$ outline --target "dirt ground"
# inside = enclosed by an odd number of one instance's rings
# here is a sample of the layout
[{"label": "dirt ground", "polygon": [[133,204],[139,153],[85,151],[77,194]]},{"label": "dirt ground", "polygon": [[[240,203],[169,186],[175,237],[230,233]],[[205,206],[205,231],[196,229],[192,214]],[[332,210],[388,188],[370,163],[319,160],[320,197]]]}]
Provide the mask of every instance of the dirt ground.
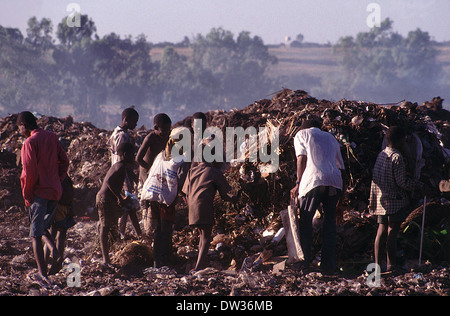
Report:
[{"label": "dirt ground", "polygon": [[[450,269],[448,265],[438,265],[429,263],[399,275],[383,275],[378,287],[369,286],[366,282],[376,280],[365,270],[370,258],[358,262],[344,262],[340,273],[335,276],[326,276],[317,271],[304,272],[285,265],[286,255],[272,257],[260,264],[255,262],[259,256],[258,252],[247,257],[250,262],[248,266],[224,266],[225,249],[211,249],[209,255],[211,267],[192,275],[186,272],[195,265],[196,249],[178,249],[178,254],[174,253],[174,266],[157,269],[140,264],[146,261],[137,259],[128,269],[126,265],[105,266],[101,264],[101,257],[96,230],[97,221],[85,221],[81,219],[68,232],[64,269],[56,275],[50,276],[53,285],[49,288],[45,288],[27,278],[27,274],[37,270],[28,236],[28,219],[22,212],[16,211],[12,213],[2,213],[0,219],[2,226],[2,232],[0,244],[0,295],[28,295],[101,296],[110,295],[133,296],[157,295],[168,296],[196,296],[203,295],[226,296],[232,295],[255,296],[286,296],[349,295],[353,296],[378,295],[388,296],[419,295],[446,296],[450,294]],[[128,238],[116,244],[112,252],[117,254],[116,262],[120,261],[121,250],[130,245],[134,245],[133,256],[140,257],[136,254],[143,248],[151,249],[142,241],[133,241],[131,227],[128,227]],[[73,267],[73,263],[80,265],[79,284],[75,283],[76,271]],[[182,229],[174,235],[191,234]],[[281,245],[273,251],[283,253]]]},{"label": "dirt ground", "polygon": [[[38,125],[56,132],[67,151],[71,164],[69,173],[75,184],[74,210],[76,225],[68,230],[63,270],[50,277],[51,287],[43,287],[27,276],[37,271],[29,236],[29,220],[21,198],[19,152],[23,139],[18,135],[13,114],[0,120],[0,296],[53,295],[96,296],[116,295],[125,296],[198,296],[202,295],[231,296],[310,296],[325,295],[380,296],[425,295],[448,296],[450,292],[450,263],[449,254],[450,204],[448,197],[438,191],[428,199],[423,258],[423,265],[417,266],[419,230],[422,216],[421,200],[416,197],[416,209],[407,220],[399,237],[399,258],[404,268],[403,273],[382,275],[380,283],[372,284],[373,243],[377,226],[375,220],[367,211],[368,192],[374,160],[381,147],[384,127],[396,124],[406,126],[420,138],[424,148],[425,165],[422,170],[421,180],[436,190],[441,179],[448,179],[448,170],[442,148],[450,148],[449,113],[439,107],[440,100],[436,98],[424,105],[405,103],[400,106],[382,107],[375,104],[343,100],[335,103],[313,98],[303,91],[283,89],[270,100],[261,100],[241,110],[226,112],[216,110],[207,113],[209,124],[221,128],[229,126],[280,126],[280,168],[275,174],[258,174],[257,166],[249,164],[229,168],[225,174],[234,192],[241,188],[244,192],[240,201],[233,205],[215,198],[216,222],[213,232],[214,239],[208,252],[209,268],[191,275],[189,271],[194,267],[197,256],[198,233],[187,224],[187,207],[182,201],[177,204],[177,214],[173,237],[172,262],[169,267],[152,268],[152,246],[150,240],[137,240],[129,222],[125,238],[115,240],[111,249],[112,266],[102,265],[97,230],[97,218],[94,206],[95,196],[109,166],[109,154],[105,143],[112,131],[101,130],[88,123],[75,122],[70,118],[39,117]],[[280,213],[289,203],[289,191],[295,182],[292,138],[302,120],[312,115],[322,117],[325,126],[341,143],[345,166],[345,190],[339,209],[341,214],[337,229],[337,248],[339,273],[332,276],[322,275],[317,267],[320,257],[320,224],[314,241],[315,267],[306,272],[286,263],[288,256],[285,237],[275,243],[273,237],[282,227]],[[134,132],[139,144],[148,131],[143,127]]]}]

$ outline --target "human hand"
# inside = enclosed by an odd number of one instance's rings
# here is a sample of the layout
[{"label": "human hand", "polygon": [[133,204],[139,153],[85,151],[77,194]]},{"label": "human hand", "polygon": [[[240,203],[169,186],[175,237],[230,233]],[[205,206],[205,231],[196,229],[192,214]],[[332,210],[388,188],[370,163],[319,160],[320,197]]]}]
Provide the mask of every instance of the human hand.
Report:
[{"label": "human hand", "polygon": [[118,199],[118,204],[120,207],[124,207],[128,206],[131,201],[131,197],[129,196],[128,196],[124,199],[122,198]]},{"label": "human hand", "polygon": [[292,199],[294,199],[298,196],[299,184],[296,184],[294,188],[290,190],[290,195]]}]

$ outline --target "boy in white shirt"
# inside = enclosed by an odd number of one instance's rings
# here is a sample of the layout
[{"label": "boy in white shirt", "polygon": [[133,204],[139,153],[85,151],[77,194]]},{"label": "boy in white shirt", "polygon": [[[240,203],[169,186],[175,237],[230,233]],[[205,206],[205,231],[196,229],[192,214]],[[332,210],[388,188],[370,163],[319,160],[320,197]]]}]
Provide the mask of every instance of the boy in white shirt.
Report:
[{"label": "boy in white shirt", "polygon": [[[139,118],[139,114],[132,106],[122,111],[122,120],[121,125],[115,128],[107,143],[111,153],[111,166],[120,161],[120,157],[118,153],[118,147],[123,143],[129,143],[136,146],[134,138],[130,135],[129,131],[136,128]],[[129,216],[136,233],[139,238],[142,234],[136,212],[136,210],[130,210],[124,213],[119,220],[119,231],[122,236],[125,236],[126,224]],[[126,176],[123,189],[126,192],[133,193],[135,185],[139,180],[133,171],[133,166],[131,165],[127,170]]]},{"label": "boy in white shirt", "polygon": [[331,273],[336,270],[336,206],[340,196],[343,184],[341,170],[345,169],[338,141],[329,133],[320,130],[320,122],[313,120],[306,120],[302,123],[301,130],[294,136],[294,145],[297,158],[297,178],[296,185],[291,191],[291,197],[299,197],[300,218],[299,225],[301,246],[305,256],[305,266],[309,265],[312,258],[311,252],[313,235],[312,230],[312,220],[318,206],[322,202],[324,212],[321,266],[322,272]]}]

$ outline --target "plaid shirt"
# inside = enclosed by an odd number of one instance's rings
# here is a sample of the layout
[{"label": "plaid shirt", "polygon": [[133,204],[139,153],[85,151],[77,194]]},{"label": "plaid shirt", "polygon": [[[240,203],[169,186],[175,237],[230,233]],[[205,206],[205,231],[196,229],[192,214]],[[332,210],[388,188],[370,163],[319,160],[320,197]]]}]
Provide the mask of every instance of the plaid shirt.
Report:
[{"label": "plaid shirt", "polygon": [[402,208],[408,206],[409,202],[407,191],[411,191],[422,184],[419,181],[406,176],[405,171],[405,163],[401,154],[399,151],[390,147],[386,147],[378,156],[373,171],[373,176],[371,184],[369,203],[369,208],[376,215],[389,215],[394,214]]}]

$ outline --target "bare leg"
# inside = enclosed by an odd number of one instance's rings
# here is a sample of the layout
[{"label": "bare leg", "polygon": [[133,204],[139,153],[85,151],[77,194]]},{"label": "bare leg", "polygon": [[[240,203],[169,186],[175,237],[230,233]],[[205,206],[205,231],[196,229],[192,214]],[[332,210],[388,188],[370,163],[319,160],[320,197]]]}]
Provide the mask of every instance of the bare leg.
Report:
[{"label": "bare leg", "polygon": [[400,228],[400,222],[389,222],[387,233],[387,270],[391,270],[395,267],[396,263],[397,240],[397,236]]},{"label": "bare leg", "polygon": [[39,272],[42,276],[47,277],[47,266],[44,258],[44,254],[42,238],[40,237],[32,237],[32,246],[35,258]]},{"label": "bare leg", "polygon": [[100,242],[102,253],[103,258],[103,262],[106,264],[110,264],[109,251],[108,238],[109,228],[102,225],[100,227]]},{"label": "bare leg", "polygon": [[374,246],[374,250],[375,264],[376,262],[380,267],[383,260],[383,255],[385,251],[386,240],[387,236],[387,225],[383,224],[379,224],[376,237],[375,240]]},{"label": "bare leg", "polygon": [[141,237],[142,233],[139,223],[139,221],[137,215],[135,211],[130,211],[129,214],[130,219],[137,235],[139,237]]},{"label": "bare leg", "polygon": [[125,235],[126,225],[128,217],[128,216],[127,212],[123,212],[125,213],[120,217],[118,222],[119,230],[120,235],[124,237]]}]

